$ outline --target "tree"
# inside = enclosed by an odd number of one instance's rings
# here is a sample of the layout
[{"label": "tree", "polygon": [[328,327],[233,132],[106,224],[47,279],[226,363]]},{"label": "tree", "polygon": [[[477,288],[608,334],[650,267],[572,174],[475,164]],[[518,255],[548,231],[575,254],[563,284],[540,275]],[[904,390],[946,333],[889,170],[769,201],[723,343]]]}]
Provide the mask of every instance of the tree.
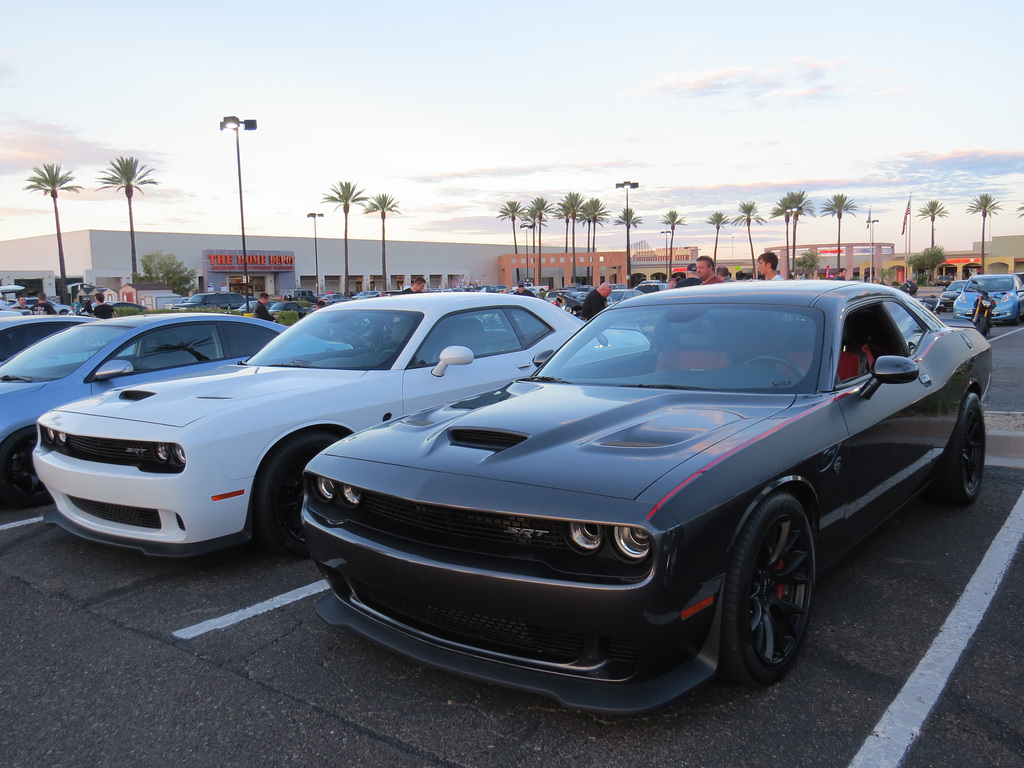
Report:
[{"label": "tree", "polygon": [[930,219],[931,225],[931,247],[935,248],[935,218],[944,218],[949,215],[943,204],[936,200],[931,200],[919,208],[918,213],[918,218],[926,218]]},{"label": "tree", "polygon": [[855,217],[854,212],[857,208],[856,203],[851,199],[847,198],[845,194],[837,193],[827,200],[822,209],[822,213],[837,217],[837,248],[836,265],[837,271],[841,266],[841,232],[842,218],[845,213]]},{"label": "tree", "polygon": [[781,198],[775,205],[770,213],[770,218],[784,217],[786,244],[786,250],[785,257],[782,261],[782,271],[783,277],[788,278],[789,272],[790,246],[789,248],[789,224],[791,216],[791,212],[789,209],[789,194]]},{"label": "tree", "polygon": [[814,216],[815,212],[813,204],[804,191],[792,192],[787,195],[788,201],[788,208],[792,213],[792,231],[793,241],[792,246],[794,255],[797,249],[797,228],[799,217],[802,215]]},{"label": "tree", "polygon": [[141,274],[133,274],[133,280],[139,282],[162,283],[170,287],[173,292],[180,295],[185,295],[189,293],[196,287],[198,271],[194,269],[189,269],[173,254],[166,254],[158,250],[143,255],[140,260]]},{"label": "tree", "polygon": [[560,208],[562,213],[565,217],[567,222],[571,221],[572,227],[572,266],[574,281],[577,269],[576,260],[576,240],[575,236],[577,220],[582,216],[582,210],[585,203],[584,197],[580,193],[574,192],[570,192],[565,195],[560,203]]},{"label": "tree", "polygon": [[541,266],[542,238],[542,229],[545,225],[546,217],[553,215],[555,210],[553,206],[542,197],[536,197],[531,202],[527,209],[527,214],[534,223],[534,233],[537,245],[536,252],[536,271],[537,279],[534,284],[540,285]]},{"label": "tree", "polygon": [[386,231],[385,227],[386,215],[390,213],[401,215],[398,206],[398,201],[388,194],[382,193],[371,198],[363,204],[364,214],[379,213],[382,223],[382,271],[383,287],[379,290],[386,291],[390,289],[390,282],[386,262]]},{"label": "tree", "polygon": [[110,163],[110,167],[103,172],[98,181],[101,185],[99,189],[113,188],[118,191],[123,190],[127,199],[129,216],[131,259],[131,274],[137,274],[138,268],[133,213],[133,199],[134,191],[146,185],[152,185],[159,184],[156,180],[149,178],[152,169],[140,164],[137,158],[131,157],[119,157]]},{"label": "tree", "polygon": [[630,229],[635,228],[642,223],[642,219],[636,215],[633,209],[628,207],[623,210],[613,223],[616,225],[626,226],[626,252],[627,256],[626,271],[626,283],[627,287],[632,287],[633,280],[631,264],[630,241]]},{"label": "tree", "polygon": [[582,213],[583,218],[587,221],[589,229],[588,248],[591,251],[596,251],[596,230],[599,225],[602,226],[607,222],[610,217],[610,213],[601,200],[595,197],[587,201],[584,205]]},{"label": "tree", "polygon": [[676,226],[685,226],[686,222],[685,217],[679,214],[676,210],[672,209],[667,212],[661,220],[661,224],[669,227],[671,233],[669,254],[668,255],[668,274],[670,278],[673,273],[674,235]]},{"label": "tree", "polygon": [[992,195],[985,193],[975,198],[967,207],[966,212],[970,214],[975,214],[980,213],[982,218],[981,257],[981,273],[985,274],[986,270],[985,253],[985,226],[987,217],[996,215],[997,211],[1001,210],[1001,203],[996,200]]},{"label": "tree", "polygon": [[934,282],[935,270],[946,261],[946,256],[943,248],[932,246],[922,251],[921,253],[908,256],[905,264],[916,272],[927,271]]},{"label": "tree", "polygon": [[510,200],[505,203],[499,211],[498,216],[499,220],[510,220],[512,228],[514,243],[514,253],[518,254],[517,236],[516,229],[516,220],[524,218],[525,210],[520,202]]},{"label": "tree", "polygon": [[349,267],[348,232],[349,213],[352,205],[365,203],[368,199],[354,182],[339,182],[330,189],[329,193],[323,196],[322,203],[335,203],[335,212],[340,206],[343,210],[344,218],[344,259],[342,281],[342,293],[348,293]]},{"label": "tree", "polygon": [[81,187],[73,184],[74,178],[72,173],[62,171],[61,164],[45,164],[40,168],[33,168],[33,175],[27,179],[28,183],[24,190],[42,192],[52,198],[55,218],[59,262],[60,282],[58,293],[60,300],[64,302],[67,281],[66,266],[60,226],[58,206],[57,201],[59,191],[80,193]]},{"label": "tree", "polygon": [[723,212],[714,212],[706,219],[705,223],[712,225],[716,228],[716,233],[713,258],[717,264],[717,248],[720,230],[729,220]]},{"label": "tree", "polygon": [[798,271],[802,271],[808,278],[816,276],[820,264],[820,260],[817,252],[808,250],[795,260],[795,265]]},{"label": "tree", "polygon": [[1017,210],[1018,212],[1018,218],[1024,218],[1024,204],[1020,205]]},{"label": "tree", "polygon": [[739,208],[739,215],[732,219],[732,224],[738,226],[745,225],[748,232],[748,239],[752,263],[752,275],[756,275],[756,261],[752,241],[751,224],[754,223],[761,225],[765,223],[765,219],[758,214],[758,205],[753,201],[740,203]]}]

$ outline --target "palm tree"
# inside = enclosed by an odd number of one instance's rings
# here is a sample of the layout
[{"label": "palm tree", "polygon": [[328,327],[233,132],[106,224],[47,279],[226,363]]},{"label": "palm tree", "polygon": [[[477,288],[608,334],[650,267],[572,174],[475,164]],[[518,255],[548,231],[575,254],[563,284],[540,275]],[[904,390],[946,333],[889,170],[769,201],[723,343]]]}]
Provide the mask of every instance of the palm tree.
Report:
[{"label": "palm tree", "polygon": [[797,227],[799,216],[805,214],[812,217],[815,215],[814,205],[803,190],[798,192],[792,192],[787,195],[789,199],[788,209],[792,211],[792,220],[793,240],[792,247],[794,255],[798,249],[797,244]]},{"label": "palm tree", "polygon": [[827,200],[822,209],[822,213],[837,217],[837,260],[836,264],[837,272],[841,265],[841,228],[842,218],[845,213],[855,217],[854,212],[857,208],[856,203],[851,199],[847,198],[846,194],[837,193]]},{"label": "palm tree", "polygon": [[787,194],[778,201],[770,212],[770,218],[784,217],[786,242],[786,248],[785,257],[782,261],[783,268],[782,271],[783,277],[788,278],[789,272],[790,247],[789,244],[789,225],[791,214],[789,203],[790,196]]},{"label": "palm tree", "polygon": [[560,208],[561,214],[565,216],[567,223],[571,220],[572,226],[572,268],[574,279],[576,274],[576,241],[575,236],[577,220],[582,217],[582,210],[585,204],[584,198],[580,193],[574,192],[570,192],[565,195],[560,203]]},{"label": "palm tree", "polygon": [[627,287],[632,287],[632,275],[630,245],[630,229],[635,228],[642,223],[642,219],[636,215],[632,208],[623,208],[623,210],[613,223],[616,225],[622,225],[626,227],[626,253],[627,257],[626,266],[626,283]]},{"label": "palm tree", "polygon": [[603,226],[608,220],[611,214],[600,199],[595,197],[587,201],[583,207],[582,216],[587,222],[590,229],[590,236],[591,240],[588,244],[589,251],[596,251],[596,230],[598,225]]},{"label": "palm tree", "polygon": [[322,203],[334,203],[336,211],[339,207],[343,209],[344,219],[344,260],[342,280],[342,293],[347,294],[349,290],[349,267],[348,228],[349,214],[352,204],[363,204],[368,200],[355,182],[337,182],[322,199]]},{"label": "palm tree", "polygon": [[41,168],[33,168],[33,175],[27,179],[28,183],[24,190],[36,192],[42,192],[52,198],[55,218],[61,283],[58,292],[61,301],[64,302],[67,277],[57,201],[59,191],[80,193],[81,187],[73,184],[74,178],[72,172],[62,172],[61,164],[45,164]]},{"label": "palm tree", "polygon": [[156,180],[149,178],[153,170],[140,164],[137,158],[131,157],[117,157],[97,180],[101,185],[99,189],[113,188],[119,191],[123,189],[127,199],[129,216],[131,256],[131,271],[132,275],[138,274],[138,267],[132,203],[135,189],[148,185],[159,184]]},{"label": "palm tree", "polygon": [[554,214],[556,209],[550,203],[541,197],[536,197],[531,202],[527,210],[527,214],[534,223],[534,232],[536,240],[536,277],[535,284],[540,285],[542,249],[542,229],[545,225],[546,218]]},{"label": "palm tree", "polygon": [[980,213],[982,218],[981,257],[981,274],[985,274],[986,269],[985,258],[985,225],[987,217],[990,215],[995,216],[997,211],[1001,210],[1001,203],[989,194],[985,193],[975,198],[967,207],[966,212],[970,214],[975,214]]},{"label": "palm tree", "polygon": [[498,219],[503,220],[510,220],[513,233],[515,254],[518,254],[517,238],[516,231],[516,220],[524,218],[525,210],[520,202],[510,200],[505,203],[499,211]]},{"label": "palm tree", "polygon": [[1024,218],[1024,204],[1020,205],[1017,210],[1018,212],[1018,218]]},{"label": "palm tree", "polygon": [[563,252],[569,252],[569,229],[571,217],[569,214],[565,200],[564,199],[557,204],[553,215],[555,219],[565,222],[565,228]]},{"label": "palm tree", "polygon": [[935,248],[935,219],[948,217],[948,212],[942,203],[936,200],[931,200],[919,208],[918,213],[918,218],[926,218],[930,219],[931,225],[931,247]]},{"label": "palm tree", "polygon": [[745,225],[748,232],[748,238],[752,263],[752,275],[757,275],[756,263],[752,241],[751,224],[756,223],[760,225],[764,224],[766,220],[758,214],[758,207],[755,201],[741,202],[738,208],[740,214],[732,219],[732,225]]},{"label": "palm tree", "polygon": [[686,226],[685,217],[679,214],[676,210],[672,209],[667,212],[661,220],[661,224],[669,227],[671,232],[670,247],[668,257],[668,276],[671,277],[673,273],[674,235],[676,226]]},{"label": "palm tree", "polygon": [[387,213],[401,214],[398,208],[398,201],[386,193],[380,193],[363,203],[364,214],[379,213],[382,221],[382,277],[384,286],[382,290],[386,291],[390,289],[390,282],[386,264],[386,243],[385,222]]},{"label": "palm tree", "polygon": [[717,248],[720,230],[728,221],[726,215],[722,212],[718,212],[716,211],[707,218],[705,222],[706,223],[716,227],[716,234],[713,258],[717,264]]}]

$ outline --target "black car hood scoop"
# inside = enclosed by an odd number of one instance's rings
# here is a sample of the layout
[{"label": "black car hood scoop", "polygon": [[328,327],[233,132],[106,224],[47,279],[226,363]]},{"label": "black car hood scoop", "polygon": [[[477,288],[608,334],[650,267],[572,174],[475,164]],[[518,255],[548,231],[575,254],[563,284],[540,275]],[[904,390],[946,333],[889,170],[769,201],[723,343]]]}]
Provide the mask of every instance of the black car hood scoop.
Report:
[{"label": "black car hood scoop", "polygon": [[449,439],[452,445],[494,451],[501,451],[519,444],[526,440],[529,436],[524,434],[497,430],[454,428],[449,431]]}]

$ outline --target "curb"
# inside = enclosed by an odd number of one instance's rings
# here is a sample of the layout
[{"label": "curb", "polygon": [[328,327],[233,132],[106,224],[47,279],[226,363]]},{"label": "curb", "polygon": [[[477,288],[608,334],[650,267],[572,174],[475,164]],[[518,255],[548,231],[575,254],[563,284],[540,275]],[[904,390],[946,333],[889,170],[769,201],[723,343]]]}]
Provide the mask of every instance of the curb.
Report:
[{"label": "curb", "polygon": [[986,466],[995,466],[1015,468],[1024,468],[1024,432],[1012,431],[987,431],[986,436]]}]

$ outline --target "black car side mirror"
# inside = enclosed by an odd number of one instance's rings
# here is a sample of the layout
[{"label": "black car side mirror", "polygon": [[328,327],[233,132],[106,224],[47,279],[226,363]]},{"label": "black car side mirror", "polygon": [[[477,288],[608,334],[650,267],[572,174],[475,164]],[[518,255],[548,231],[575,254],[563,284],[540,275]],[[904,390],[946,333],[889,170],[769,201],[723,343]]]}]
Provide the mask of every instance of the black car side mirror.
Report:
[{"label": "black car side mirror", "polygon": [[864,399],[870,399],[882,384],[897,384],[910,383],[917,380],[920,375],[920,370],[917,363],[905,357],[892,355],[878,357],[873,366],[871,379],[862,387],[859,394]]}]

